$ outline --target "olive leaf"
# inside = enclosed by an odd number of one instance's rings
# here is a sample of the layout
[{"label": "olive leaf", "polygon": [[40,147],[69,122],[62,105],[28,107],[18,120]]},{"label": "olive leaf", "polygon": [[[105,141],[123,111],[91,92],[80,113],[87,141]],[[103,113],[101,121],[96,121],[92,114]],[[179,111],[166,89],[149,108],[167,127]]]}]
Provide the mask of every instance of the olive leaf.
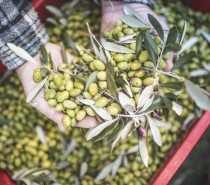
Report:
[{"label": "olive leaf", "polygon": [[198,70],[194,70],[189,73],[189,76],[194,77],[203,76],[209,74],[209,71],[208,71],[204,69],[196,69]]},{"label": "olive leaf", "polygon": [[181,45],[186,33],[187,29],[187,22],[185,20],[184,23],[181,35],[179,43],[179,45]]},{"label": "olive leaf", "polygon": [[88,78],[86,83],[85,90],[86,92],[88,89],[90,84],[96,82],[97,80],[97,75],[98,71],[93,71],[95,72],[92,72]]},{"label": "olive leaf", "polygon": [[129,26],[131,27],[138,28],[147,29],[150,27],[147,25],[139,19],[132,15],[123,15],[121,19],[122,21],[123,22]]},{"label": "olive leaf", "polygon": [[17,55],[27,61],[37,64],[37,63],[30,54],[23,49],[11,43],[7,43],[7,45],[9,48],[11,50]]},{"label": "olive leaf", "polygon": [[121,92],[119,92],[118,97],[119,97],[119,101],[122,107],[128,112],[132,112],[136,109],[135,108],[133,103],[128,96]]},{"label": "olive leaf", "polygon": [[191,81],[187,80],[184,81],[186,88],[187,91],[191,97],[195,102],[197,106],[204,110],[210,110],[210,101],[208,96],[202,92],[200,88],[192,83]]},{"label": "olive leaf", "polygon": [[178,44],[174,43],[169,43],[171,44],[167,44],[164,50],[163,55],[167,53],[169,51],[178,52],[181,48],[182,47]]},{"label": "olive leaf", "polygon": [[151,97],[151,98],[146,101],[140,112],[140,113],[143,112],[148,109],[151,105],[154,99],[154,96]]},{"label": "olive leaf", "polygon": [[70,162],[66,161],[61,161],[61,163],[60,161],[56,167],[56,170],[61,170],[67,167],[68,166],[70,166]]},{"label": "olive leaf", "polygon": [[109,164],[102,169],[96,177],[96,179],[94,180],[98,181],[103,179],[110,173],[112,169],[113,163],[111,163]]},{"label": "olive leaf", "polygon": [[128,169],[129,168],[129,164],[128,159],[126,155],[124,155],[123,158],[123,166]]},{"label": "olive leaf", "polygon": [[45,134],[42,128],[38,125],[36,126],[36,130],[38,137],[42,143],[42,144],[47,145],[47,140],[46,142]]},{"label": "olive leaf", "polygon": [[72,49],[75,55],[79,55],[78,54],[76,47],[75,48],[74,42],[67,32],[65,30],[63,33],[63,37],[66,44],[70,49]]},{"label": "olive leaf", "polygon": [[199,38],[197,37],[191,37],[189,40],[185,41],[183,45],[182,46],[181,50],[177,53],[179,54],[183,54],[182,53],[189,49],[199,41]]},{"label": "olive leaf", "polygon": [[150,97],[153,93],[153,85],[150,85],[148,86],[144,89],[140,95],[137,105],[137,108],[143,107],[146,102]]},{"label": "olive leaf", "polygon": [[115,146],[120,139],[121,138],[121,134],[122,130],[121,130],[115,139],[112,143],[111,148],[111,152],[112,152]]},{"label": "olive leaf", "polygon": [[148,167],[149,157],[148,148],[147,150],[146,140],[144,138],[140,138],[142,139],[139,139],[139,144],[138,145],[141,158],[145,166]]},{"label": "olive leaf", "polygon": [[94,137],[101,133],[102,131],[113,123],[120,118],[117,117],[116,119],[110,120],[100,124],[96,127],[91,130],[91,131],[87,136],[87,140],[90,140]]},{"label": "olive leaf", "polygon": [[73,151],[76,147],[77,141],[74,139],[72,139],[70,143],[69,143],[64,151],[64,153],[62,159],[63,161],[66,160],[66,159],[69,155],[72,151],[73,153]]},{"label": "olive leaf", "polygon": [[107,61],[106,66],[107,82],[108,88],[112,96],[117,100],[118,100],[117,89],[116,83],[115,80],[115,76],[114,76],[115,74],[114,69],[111,63],[109,61],[108,63]]},{"label": "olive leaf", "polygon": [[68,22],[69,21],[65,18],[60,18],[59,21],[60,24],[66,26],[67,26]]},{"label": "olive leaf", "polygon": [[103,50],[101,46],[99,49],[99,58],[102,62],[106,63],[107,61]]},{"label": "olive leaf", "polygon": [[120,53],[136,53],[134,51],[124,46],[119,45],[111,42],[103,42],[102,44],[103,46],[106,50]]},{"label": "olive leaf", "polygon": [[147,23],[144,22],[139,15],[135,10],[128,6],[123,6],[123,10],[126,16],[127,15],[132,15],[136,17],[137,19],[138,17],[138,20],[142,22],[144,24],[148,26]]},{"label": "olive leaf", "polygon": [[[165,107],[163,102],[159,102],[157,103],[152,103],[152,104],[149,108],[142,112],[141,113],[149,112],[155,110],[161,109]],[[154,101],[153,100],[153,102],[154,102]]]},{"label": "olive leaf", "polygon": [[68,64],[66,52],[65,47],[63,43],[64,42],[60,42],[61,51],[62,55],[63,63],[64,63]]},{"label": "olive leaf", "polygon": [[82,99],[78,98],[78,100],[82,103],[86,105],[94,105],[95,101],[91,99]]},{"label": "olive leaf", "polygon": [[150,14],[148,14],[148,18],[151,24],[157,32],[162,41],[164,42],[164,32],[162,27],[158,20],[152,15]]},{"label": "olive leaf", "polygon": [[171,128],[171,123],[165,123],[159,120],[155,119],[153,119],[153,120],[157,127],[162,127],[168,130],[169,129]]},{"label": "olive leaf", "polygon": [[83,162],[80,167],[80,178],[81,178],[85,175],[88,170],[88,164],[85,162]]},{"label": "olive leaf", "polygon": [[157,52],[157,47],[153,38],[147,33],[145,33],[144,36],[145,47],[150,57],[150,58],[154,65],[158,64],[157,63],[157,56],[158,50]]},{"label": "olive leaf", "polygon": [[102,118],[102,119],[107,120],[112,120],[112,118],[110,114],[104,109],[102,108],[98,108],[93,105],[90,105],[92,109],[96,112],[96,114]]},{"label": "olive leaf", "polygon": [[124,89],[126,93],[131,97],[133,97],[133,94],[131,90],[129,85],[123,85],[123,91]]},{"label": "olive leaf", "polygon": [[40,54],[41,60],[42,65],[47,64],[48,66],[49,58],[49,57],[46,49],[44,45],[42,45],[40,46],[40,50],[41,56]]},{"label": "olive leaf", "polygon": [[44,85],[48,78],[48,76],[43,80],[31,91],[27,97],[27,101],[26,99],[27,103],[31,102],[34,98]]},{"label": "olive leaf", "polygon": [[134,146],[127,151],[127,154],[135,153],[138,152],[139,148],[139,147],[140,146],[136,145]]},{"label": "olive leaf", "polygon": [[131,121],[126,124],[126,125],[123,129],[121,133],[121,139],[125,140],[130,131],[132,126],[134,122],[132,121]]},{"label": "olive leaf", "polygon": [[148,116],[147,115],[147,119],[150,126],[150,129],[152,133],[154,141],[160,146],[162,146],[162,142],[160,132],[156,124],[156,120],[155,119]]},{"label": "olive leaf", "polygon": [[60,9],[55,6],[49,5],[45,6],[45,7],[48,11],[54,15],[58,16],[59,17],[64,17],[64,15]]},{"label": "olive leaf", "polygon": [[123,156],[124,154],[124,150],[123,150],[116,160],[113,162],[112,169],[111,181],[112,181],[117,173],[118,170],[122,163]]},{"label": "olive leaf", "polygon": [[175,43],[177,38],[178,32],[177,31],[177,27],[175,26],[173,26],[169,31],[166,43],[166,45],[173,43]]},{"label": "olive leaf", "polygon": [[175,70],[181,67],[187,63],[191,58],[195,56],[195,52],[191,52],[189,53],[184,55],[177,60],[171,69],[172,70],[170,71]]},{"label": "olive leaf", "polygon": [[203,30],[201,30],[201,33],[206,40],[210,43],[210,34]]},{"label": "olive leaf", "polygon": [[168,109],[171,109],[172,107],[172,103],[168,97],[164,96],[162,98],[165,105]]},{"label": "olive leaf", "polygon": [[136,42],[136,57],[138,58],[140,54],[142,47],[142,43],[144,34],[143,31],[140,31],[137,37]]},{"label": "olive leaf", "polygon": [[45,20],[48,22],[56,26],[58,25],[57,19],[56,21],[54,18],[49,17]]},{"label": "olive leaf", "polygon": [[176,115],[181,115],[183,109],[182,106],[181,106],[175,102],[173,100],[172,102],[172,109],[178,114]]},{"label": "olive leaf", "polygon": [[83,82],[81,83],[86,84],[87,80],[84,78],[80,76],[75,75],[71,73],[68,71],[61,69],[59,70],[62,71],[71,75],[71,77],[77,80]]},{"label": "olive leaf", "polygon": [[160,84],[161,87],[172,88],[170,89],[181,90],[182,88],[182,83],[178,82],[166,82],[168,83]]}]

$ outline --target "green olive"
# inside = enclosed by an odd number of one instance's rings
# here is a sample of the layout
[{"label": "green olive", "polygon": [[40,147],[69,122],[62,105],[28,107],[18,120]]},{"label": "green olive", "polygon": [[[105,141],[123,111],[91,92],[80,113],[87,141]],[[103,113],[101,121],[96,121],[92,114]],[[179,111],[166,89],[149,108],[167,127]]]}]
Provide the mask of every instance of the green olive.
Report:
[{"label": "green olive", "polygon": [[130,44],[130,49],[134,51],[136,51],[136,42]]},{"label": "green olive", "polygon": [[87,107],[86,110],[86,111],[88,115],[93,117],[93,116],[97,115],[96,114],[91,107]]},{"label": "green olive", "polygon": [[113,106],[108,106],[106,110],[110,115],[117,115],[119,110],[115,107]]},{"label": "green olive", "polygon": [[98,81],[98,85],[100,89],[105,90],[107,89],[107,82],[105,81]]},{"label": "green olive", "polygon": [[127,35],[134,34],[134,30],[130,28],[126,28],[122,31]]},{"label": "green olive", "polygon": [[64,107],[62,103],[58,103],[55,108],[57,112],[62,112],[64,109]]},{"label": "green olive", "polygon": [[70,100],[66,100],[63,102],[63,106],[68,109],[75,109],[77,106],[77,104]]},{"label": "green olive", "polygon": [[133,58],[135,56],[131,53],[128,53],[124,54],[124,59],[126,62],[130,62]]},{"label": "green olive", "polygon": [[142,84],[142,80],[140,78],[134,77],[136,78],[132,78],[130,81],[131,85],[136,87],[140,87]]},{"label": "green olive", "polygon": [[126,62],[122,62],[118,63],[118,68],[123,71],[127,70],[128,68],[128,63]]},{"label": "green olive", "polygon": [[74,87],[73,81],[69,80],[67,80],[65,85],[65,89],[68,91],[71,91]]},{"label": "green olive", "polygon": [[67,128],[71,126],[71,119],[68,115],[64,115],[62,118],[62,120],[63,126]]},{"label": "green olive", "polygon": [[78,120],[79,121],[84,119],[86,115],[86,111],[85,110],[81,110],[77,112],[76,115],[76,120]]},{"label": "green olive", "polygon": [[141,63],[137,62],[131,63],[131,66],[130,67],[132,71],[135,71],[140,69],[141,67]]},{"label": "green olive", "polygon": [[83,97],[87,99],[92,99],[92,95],[87,91],[86,90],[83,94]]},{"label": "green olive", "polygon": [[89,89],[88,87],[90,95],[95,96],[98,92],[98,85],[96,83],[92,83],[89,85]]},{"label": "green olive", "polygon": [[139,70],[141,71],[137,71],[135,74],[135,77],[141,78],[142,77],[145,75],[145,70]]},{"label": "green olive", "polygon": [[59,65],[58,64],[58,69],[61,70],[61,69],[65,70],[68,66],[68,64],[67,63],[63,63]]},{"label": "green olive", "polygon": [[75,110],[70,109],[66,109],[66,111],[67,115],[71,117],[71,118],[75,117],[75,114],[76,116]]},{"label": "green olive", "polygon": [[55,99],[49,99],[48,101],[48,105],[50,106],[54,106],[52,107],[56,106],[57,102]]},{"label": "green olive", "polygon": [[53,75],[53,81],[56,87],[58,88],[62,85],[63,81],[61,76],[60,75],[56,73],[56,74]]},{"label": "green olive", "polygon": [[138,92],[142,89],[139,87],[131,86],[130,88],[133,93],[135,94],[140,93]]},{"label": "green olive", "polygon": [[100,80],[106,80],[106,72],[104,71],[99,71],[97,74],[97,78]]},{"label": "green olive", "polygon": [[61,103],[69,98],[69,94],[71,94],[67,91],[62,91],[64,92],[57,92],[57,93],[56,97],[57,95],[57,100],[60,104]]},{"label": "green olive", "polygon": [[100,97],[98,98],[97,98],[95,102],[95,106],[99,108],[105,107],[108,103],[108,99],[105,97]]},{"label": "green olive", "polygon": [[149,55],[147,51],[142,51],[139,56],[139,61],[141,62],[145,62],[149,59]]},{"label": "green olive", "polygon": [[82,55],[82,59],[86,62],[88,63],[92,62],[94,58],[90,55],[85,53],[85,54]]},{"label": "green olive", "polygon": [[123,54],[115,54],[113,58],[115,62],[121,62],[125,60],[123,59],[125,59]]},{"label": "green olive", "polygon": [[89,65],[90,69],[93,71],[97,70],[96,69],[93,62],[92,61]]},{"label": "green olive", "polygon": [[72,89],[71,89],[69,93],[71,97],[76,97],[80,95],[81,94],[81,90],[76,88]]},{"label": "green olive", "polygon": [[144,87],[145,86],[152,85],[154,82],[154,78],[152,77],[148,77],[144,79],[143,82]]},{"label": "green olive", "polygon": [[93,62],[96,69],[96,70],[103,71],[105,70],[105,65],[102,61],[98,60],[94,60]]},{"label": "green olive", "polygon": [[121,113],[122,109],[121,105],[115,102],[114,102],[110,104],[112,107],[116,107],[118,110],[119,113],[120,111]]},{"label": "green olive", "polygon": [[41,72],[40,71],[36,71],[38,72],[33,73],[33,81],[36,83],[38,83],[42,80],[43,76]]},{"label": "green olive", "polygon": [[54,89],[50,89],[49,92],[49,98],[52,99],[56,96],[56,91]]},{"label": "green olive", "polygon": [[152,62],[148,61],[146,61],[145,63],[144,61],[144,65],[143,63],[144,67],[150,68],[154,68],[154,64]]},{"label": "green olive", "polygon": [[83,91],[85,87],[83,83],[79,81],[75,81],[74,83],[74,87],[80,89],[82,91]]}]

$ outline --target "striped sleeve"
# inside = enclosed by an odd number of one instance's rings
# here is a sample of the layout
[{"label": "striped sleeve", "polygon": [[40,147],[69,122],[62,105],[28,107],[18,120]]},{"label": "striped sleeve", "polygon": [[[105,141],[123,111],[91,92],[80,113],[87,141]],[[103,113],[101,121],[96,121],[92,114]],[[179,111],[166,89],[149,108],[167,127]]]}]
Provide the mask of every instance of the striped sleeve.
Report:
[{"label": "striped sleeve", "polygon": [[31,5],[29,0],[0,0],[0,58],[5,66],[6,65],[9,70],[13,70],[23,64],[25,61],[21,58],[16,55],[7,47],[6,43],[12,43],[24,49],[31,55],[35,55],[38,51],[41,44],[45,44],[49,39],[45,29],[42,26],[40,22],[37,14]]},{"label": "striped sleeve", "polygon": [[119,1],[129,3],[139,3],[144,4],[150,6],[154,3],[154,0],[110,0],[113,1]]}]

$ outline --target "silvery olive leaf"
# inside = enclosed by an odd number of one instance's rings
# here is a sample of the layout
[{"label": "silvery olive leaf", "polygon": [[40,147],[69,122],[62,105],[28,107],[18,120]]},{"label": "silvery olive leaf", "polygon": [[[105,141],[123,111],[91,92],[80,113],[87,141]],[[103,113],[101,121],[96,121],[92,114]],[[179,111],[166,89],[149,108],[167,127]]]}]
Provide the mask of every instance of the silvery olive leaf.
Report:
[{"label": "silvery olive leaf", "polygon": [[119,140],[120,140],[122,131],[120,131],[118,135],[113,142],[111,148],[111,152],[112,152],[115,146]]},{"label": "silvery olive leaf", "polygon": [[120,103],[123,108],[128,112],[132,112],[136,109],[135,108],[133,103],[128,96],[121,92],[118,93],[119,101]]},{"label": "silvery olive leaf", "polygon": [[120,53],[136,53],[134,51],[124,46],[119,45],[111,42],[103,42],[102,44],[103,46],[106,50]]},{"label": "silvery olive leaf", "polygon": [[12,177],[13,180],[18,180],[19,178],[27,169],[23,169],[15,173]]},{"label": "silvery olive leaf", "polygon": [[195,114],[191,113],[191,115],[190,113],[184,121],[181,129],[181,130],[185,130],[190,122],[194,119],[196,118]]},{"label": "silvery olive leaf", "polygon": [[101,133],[102,131],[113,123],[120,118],[117,117],[116,119],[110,120],[100,124],[96,127],[91,130],[91,131],[87,136],[87,140],[89,140]]},{"label": "silvery olive leaf", "polygon": [[62,25],[66,26],[68,24],[68,20],[65,18],[60,18],[59,21]]},{"label": "silvery olive leaf", "polygon": [[108,59],[109,62],[111,60],[111,56],[109,52],[110,51],[105,50],[105,53]]},{"label": "silvery olive leaf", "polygon": [[129,86],[130,85],[123,85],[123,88],[127,94],[131,97],[133,97],[133,94]]},{"label": "silvery olive leaf", "polygon": [[64,169],[65,168],[71,164],[67,161],[62,161],[59,163],[58,164],[56,168],[58,170]]},{"label": "silvery olive leaf", "polygon": [[153,102],[154,98],[154,96],[151,97],[151,98],[146,101],[140,112],[140,113],[146,110],[150,107]]},{"label": "silvery olive leaf", "polygon": [[106,63],[107,61],[103,50],[101,46],[99,49],[99,58],[102,62]]},{"label": "silvery olive leaf", "polygon": [[47,5],[45,8],[51,13],[59,17],[63,17],[64,15],[60,9],[56,7],[51,5]]},{"label": "silvery olive leaf", "polygon": [[78,100],[82,103],[86,105],[94,105],[95,101],[91,99],[82,99],[78,98]]},{"label": "silvery olive leaf", "polygon": [[118,170],[122,163],[124,153],[124,149],[122,152],[121,150],[121,153],[118,157],[113,163],[112,170],[111,181],[112,181],[117,173]]},{"label": "silvery olive leaf", "polygon": [[41,142],[45,145],[47,145],[47,144],[44,131],[43,131],[42,127],[41,127],[37,125],[36,127],[36,131],[39,138]]},{"label": "silvery olive leaf", "polygon": [[97,81],[97,77],[98,71],[95,71],[91,73],[88,78],[86,83],[85,90],[86,92],[88,89],[90,84],[96,82]]},{"label": "silvery olive leaf", "polygon": [[37,63],[30,54],[23,49],[11,43],[7,43],[7,45],[9,48],[10,49],[17,55],[23,59],[27,61],[31,62],[35,64],[37,64]]},{"label": "silvery olive leaf", "polygon": [[98,108],[93,105],[90,105],[92,109],[96,112],[96,114],[102,118],[102,119],[107,120],[112,120],[112,116],[104,109],[102,108]]},{"label": "silvery olive leaf", "polygon": [[201,89],[190,81],[188,80],[186,80],[184,81],[186,88],[187,91],[191,97],[195,102],[197,106],[204,110],[209,110],[210,112],[210,101],[208,96],[201,91]]},{"label": "silvery olive leaf", "polygon": [[72,139],[70,143],[69,143],[64,151],[64,156],[63,154],[62,160],[64,160],[68,157],[71,152],[73,152],[76,147],[77,141],[74,139]]},{"label": "silvery olive leaf", "polygon": [[46,21],[52,24],[57,26],[58,24],[57,20],[53,19],[55,18],[50,17],[46,19]]},{"label": "silvery olive leaf", "polygon": [[148,124],[149,122],[151,132],[153,136],[154,141],[160,146],[162,146],[162,142],[160,132],[156,124],[156,120],[148,116],[147,115]]},{"label": "silvery olive leaf", "polygon": [[198,69],[193,71],[192,71],[188,74],[192,77],[195,77],[207,75],[207,74],[210,72],[204,69]]},{"label": "silvery olive leaf", "polygon": [[184,23],[182,33],[180,39],[179,45],[181,45],[186,33],[187,29],[187,22],[185,20]]},{"label": "silvery olive leaf", "polygon": [[139,150],[141,158],[145,166],[148,167],[149,157],[148,148],[147,150],[146,140],[144,139],[139,139],[139,143],[138,147],[139,145]]},{"label": "silvery olive leaf", "polygon": [[126,155],[124,155],[123,158],[123,165],[125,168],[129,168],[129,164],[128,159]]},{"label": "silvery olive leaf", "polygon": [[119,42],[123,42],[134,38],[136,35],[136,33],[132,34],[124,36],[123,36],[119,38]]},{"label": "silvery olive leaf", "polygon": [[208,42],[210,43],[210,34],[203,30],[201,30],[201,33]]},{"label": "silvery olive leaf", "polygon": [[155,119],[153,119],[153,120],[157,127],[162,127],[167,129],[167,130],[171,128],[171,123],[167,123],[169,122],[165,123],[159,120]]},{"label": "silvery olive leaf", "polygon": [[137,106],[137,108],[143,107],[146,102],[150,97],[153,93],[153,85],[150,85],[148,86],[144,89],[140,95]]},{"label": "silvery olive leaf", "polygon": [[127,154],[135,153],[138,152],[139,148],[139,147],[140,146],[136,145],[134,146],[127,151]]},{"label": "silvery olive leaf", "polygon": [[48,78],[48,76],[38,84],[29,94],[26,101],[28,103],[32,101],[35,97],[37,94],[41,89],[44,85]]},{"label": "silvery olive leaf", "polygon": [[196,44],[199,40],[199,38],[197,37],[191,37],[189,40],[185,41],[183,45],[182,46],[181,50],[178,52],[179,55],[183,53],[183,52],[187,50]]},{"label": "silvery olive leaf", "polygon": [[111,163],[109,164],[102,169],[99,173],[96,178],[96,181],[102,180],[103,179],[110,173],[112,169],[113,163]]},{"label": "silvery olive leaf", "polygon": [[121,139],[125,140],[129,133],[133,124],[133,121],[130,121],[130,122],[126,124],[126,125],[123,129],[121,133]]},{"label": "silvery olive leaf", "polygon": [[80,178],[81,178],[85,175],[88,170],[88,164],[85,162],[84,161],[81,165],[80,170]]},{"label": "silvery olive leaf", "polygon": [[204,67],[206,70],[210,72],[210,62],[209,64],[205,64]]}]

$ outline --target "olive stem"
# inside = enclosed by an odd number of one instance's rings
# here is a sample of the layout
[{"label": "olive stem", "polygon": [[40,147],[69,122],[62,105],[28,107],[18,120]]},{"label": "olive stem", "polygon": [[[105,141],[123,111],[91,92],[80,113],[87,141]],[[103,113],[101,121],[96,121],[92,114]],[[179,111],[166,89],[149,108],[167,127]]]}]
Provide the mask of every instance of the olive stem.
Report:
[{"label": "olive stem", "polygon": [[148,68],[143,67],[141,68],[149,71],[152,71],[156,73],[158,72],[159,73],[166,74],[164,75],[170,76],[177,79],[181,81],[182,81],[186,80],[182,77],[180,77],[169,72],[159,71],[161,70],[155,70]]},{"label": "olive stem", "polygon": [[53,73],[55,72],[48,67],[46,66],[40,66],[40,68],[44,68],[48,70],[52,73]]},{"label": "olive stem", "polygon": [[160,56],[158,58],[158,62],[155,69],[157,72],[158,68],[158,67],[160,63],[160,61],[162,58],[163,53],[165,46],[162,47],[164,48],[162,48]]},{"label": "olive stem", "polygon": [[123,117],[129,117],[127,118],[134,117],[140,117],[148,114],[152,112],[152,111],[148,112],[141,114],[137,115],[133,114],[135,115],[130,115],[118,114],[116,115]]}]

